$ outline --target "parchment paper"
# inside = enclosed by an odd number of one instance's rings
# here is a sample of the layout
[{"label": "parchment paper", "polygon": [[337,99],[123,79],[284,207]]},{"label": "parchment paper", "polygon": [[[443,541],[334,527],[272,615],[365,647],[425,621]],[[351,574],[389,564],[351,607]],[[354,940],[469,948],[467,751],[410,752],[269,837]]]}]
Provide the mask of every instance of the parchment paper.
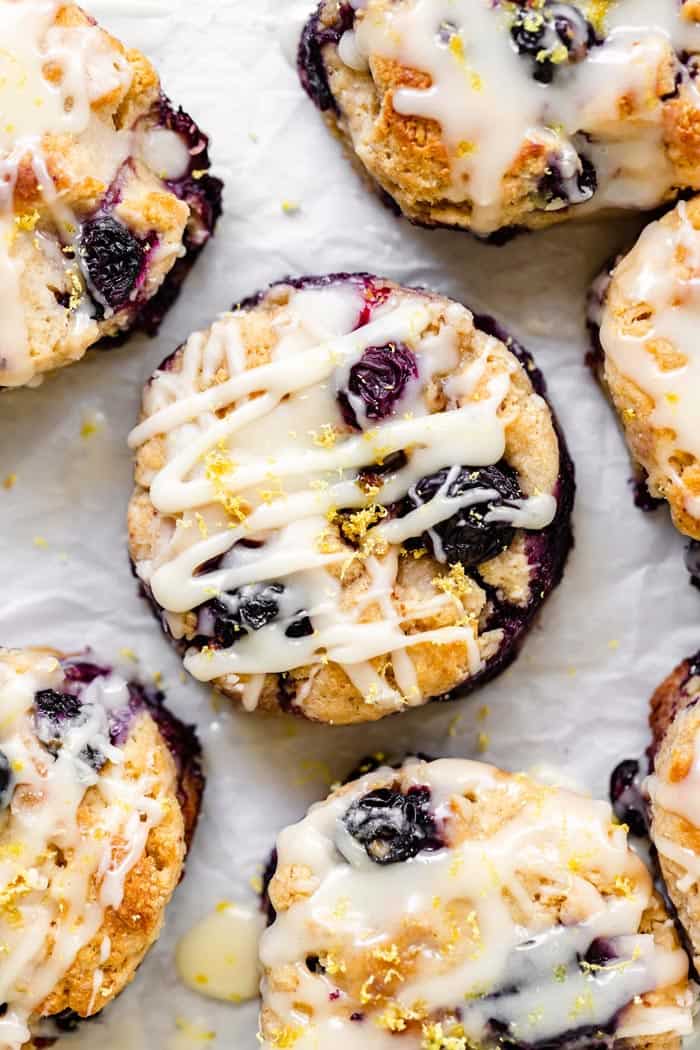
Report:
[{"label": "parchment paper", "polygon": [[[0,404],[0,479],[17,474],[14,488],[0,488],[1,642],[6,645],[47,644],[72,651],[90,644],[105,660],[133,649],[143,676],[161,671],[172,708],[197,725],[206,751],[209,780],[204,812],[185,881],[177,891],[163,936],[123,998],[64,1045],[109,1050],[254,1050],[257,1005],[217,1005],[184,988],[177,979],[173,954],[178,938],[223,899],[252,902],[254,880],[279,828],[296,819],[366,752],[378,749],[476,757],[521,770],[545,763],[563,769],[586,789],[604,796],[611,767],[647,746],[646,704],[654,686],[700,643],[700,594],[690,587],[682,563],[683,544],[663,510],[646,516],[633,506],[628,458],[611,411],[585,368],[584,292],[606,258],[632,240],[642,223],[634,219],[521,237],[502,249],[479,244],[466,235],[420,231],[395,218],[365,191],[301,90],[289,59],[294,28],[315,0],[86,0],[86,6],[124,40],[142,48],[156,61],[166,90],[212,134],[216,171],[226,180],[225,217],[157,340],[136,339],[110,354],[96,353],[35,389],[4,394]],[[125,512],[131,488],[131,465],[125,437],[137,418],[142,384],[159,362],[194,329],[208,324],[234,301],[284,274],[366,269],[409,283],[424,284],[499,317],[535,353],[564,426],[578,470],[577,545],[563,585],[552,598],[514,669],[468,701],[416,710],[367,728],[335,729],[241,714],[213,700],[211,691],[183,678],[179,663],[138,594],[126,555]],[[191,1033],[215,1032],[206,1043]],[[191,1026],[178,1032],[176,1018]]]}]

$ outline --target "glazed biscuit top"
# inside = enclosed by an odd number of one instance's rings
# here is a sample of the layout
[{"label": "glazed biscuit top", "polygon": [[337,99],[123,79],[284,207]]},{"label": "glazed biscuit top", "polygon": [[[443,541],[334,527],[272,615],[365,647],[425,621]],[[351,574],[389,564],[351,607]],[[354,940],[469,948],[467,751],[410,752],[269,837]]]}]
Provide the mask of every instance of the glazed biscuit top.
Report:
[{"label": "glazed biscuit top", "polygon": [[[179,137],[165,128],[142,136],[134,127],[128,94],[141,91],[137,78],[142,77],[147,107],[157,96],[157,79],[144,59],[124,49],[74,5],[55,0],[0,0],[0,267],[0,386],[19,386],[33,379],[33,373],[24,290],[31,277],[24,272],[34,264],[31,253],[48,267],[58,268],[77,300],[70,321],[76,340],[91,321],[91,301],[83,294],[84,280],[77,263],[80,256],[80,222],[69,203],[71,198],[96,203],[107,190],[126,161],[136,155],[155,167],[161,178],[188,165],[187,151]],[[108,318],[114,311],[93,286],[91,292]]]},{"label": "glazed biscuit top", "polygon": [[[452,177],[445,199],[453,202],[472,201],[470,227],[485,235],[503,226],[504,178],[528,174],[532,157],[546,153],[548,166],[540,184],[541,208],[550,212],[577,204],[584,213],[605,208],[652,208],[679,185],[697,186],[700,175],[690,139],[676,143],[672,122],[688,130],[697,119],[700,97],[695,81],[695,56],[700,50],[697,0],[582,0],[578,4],[538,0],[351,0],[339,9],[356,12],[338,43],[338,57],[348,70],[371,73],[379,83],[391,83],[390,104],[398,115],[436,122],[449,155]],[[393,76],[392,64],[419,74]]]},{"label": "glazed biscuit top", "polygon": [[263,937],[263,1046],[270,1050],[292,1046],[297,1050],[332,1045],[340,1050],[389,1050],[398,1043],[423,1050],[464,1050],[477,1044],[554,1045],[596,1034],[602,1039],[648,1037],[662,1033],[686,1034],[692,1029],[686,957],[661,913],[662,938],[643,929],[645,912],[654,906],[652,879],[640,859],[627,846],[627,828],[614,823],[609,805],[466,760],[408,761],[399,771],[383,768],[335,792],[279,837],[277,868],[269,892],[278,916]]},{"label": "glazed biscuit top", "polygon": [[[469,606],[473,586],[467,572],[507,551],[519,530],[542,530],[552,522],[557,508],[558,448],[546,402],[533,391],[525,369],[503,343],[474,329],[472,316],[462,305],[357,274],[274,286],[262,299],[222,318],[208,332],[197,334],[154,377],[144,393],[144,418],[130,438],[139,455],[136,473],[160,519],[151,556],[136,559],[137,571],[164,612],[172,635],[196,642],[185,657],[186,668],[201,680],[240,681],[244,706],[255,709],[267,675],[337,663],[366,701],[387,712],[423,702],[411,656],[412,646],[459,643],[467,648],[471,674],[480,670],[479,625]],[[425,557],[429,551],[442,575],[430,592],[403,603],[393,600],[402,563]],[[539,475],[526,455],[513,448],[511,432],[525,404],[533,414],[530,425],[550,459]],[[392,674],[380,674],[375,659],[384,659]],[[445,615],[441,625],[428,625],[436,611]],[[349,599],[345,585],[357,584]]]},{"label": "glazed biscuit top", "polygon": [[[650,400],[648,424],[654,430],[653,449],[644,465],[656,482],[656,467],[664,477],[655,486],[692,519],[700,519],[700,348],[698,341],[700,310],[700,201],[682,202],[661,220],[648,225],[632,250],[615,268],[601,315],[600,341],[608,362]],[[632,405],[623,409],[624,423],[631,428],[641,424]],[[676,519],[680,527],[687,532],[684,521]]]},{"label": "glazed biscuit top", "polygon": [[[106,910],[121,905],[126,877],[142,855],[150,830],[161,822],[168,802],[146,756],[142,768],[125,757],[124,746],[134,713],[125,679],[86,664],[61,663],[51,654],[0,650],[0,1002],[7,1005],[0,1017],[0,1045],[6,1050],[18,1050],[29,1038],[28,1022],[73,964],[79,951],[100,933]],[[98,1010],[103,992],[100,968],[95,969],[93,1003]],[[110,938],[104,937],[99,951],[103,962],[110,958]]]}]

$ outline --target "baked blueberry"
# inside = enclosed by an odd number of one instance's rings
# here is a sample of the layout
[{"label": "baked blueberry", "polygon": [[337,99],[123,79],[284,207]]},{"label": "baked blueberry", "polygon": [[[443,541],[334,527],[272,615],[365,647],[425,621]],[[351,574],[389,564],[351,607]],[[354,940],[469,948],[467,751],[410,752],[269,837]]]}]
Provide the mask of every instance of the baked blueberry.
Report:
[{"label": "baked blueberry", "polygon": [[610,794],[616,816],[620,821],[628,826],[632,834],[639,836],[647,835],[648,829],[647,812],[641,789],[640,764],[637,760],[624,760],[616,767],[611,776],[610,789]]},{"label": "baked blueberry", "polygon": [[429,789],[422,787],[411,787],[406,794],[391,788],[380,788],[353,802],[343,818],[343,822],[350,835],[363,846],[371,860],[380,865],[393,864],[411,859],[425,850],[439,849],[441,844],[437,834],[437,829],[431,806],[431,794]]},{"label": "baked blueberry", "polygon": [[371,423],[383,420],[392,414],[405,392],[409,380],[418,378],[418,368],[416,358],[412,351],[401,343],[366,348],[359,362],[351,367],[346,389],[341,390],[338,395],[343,418],[349,426],[362,429],[363,418]]},{"label": "baked blueberry", "polygon": [[436,525],[423,537],[438,561],[451,564],[460,563],[465,567],[473,567],[494,557],[509,547],[514,537],[514,530],[506,518],[500,521],[496,513],[511,501],[522,498],[515,473],[504,462],[496,466],[484,468],[450,467],[422,479],[409,490],[407,507],[411,509],[422,507],[439,496],[444,499],[456,499],[473,494],[475,502],[469,504],[445,521]]},{"label": "baked blueberry", "polygon": [[108,216],[101,216],[83,225],[79,245],[79,256],[95,298],[100,306],[116,310],[127,303],[136,286],[145,261],[144,245],[136,239],[124,224]]},{"label": "baked blueberry", "polygon": [[[189,340],[146,385],[142,421],[132,435],[137,483],[129,513],[130,546],[136,574],[193,676],[214,685],[249,710],[287,710],[334,724],[368,721],[471,688],[508,666],[543,600],[559,581],[570,545],[574,471],[546,398],[545,385],[531,358],[491,320],[476,317],[456,302],[361,273],[284,280],[235,307],[212,332]],[[218,427],[204,427],[197,480],[178,487],[167,511],[151,493],[186,465],[198,415],[210,411],[215,397]],[[257,395],[244,404],[228,396],[231,361],[223,354],[223,336],[240,342],[248,366],[237,380]],[[238,407],[249,416],[253,430],[232,428],[226,440],[213,440]],[[192,398],[196,419],[178,420],[179,402]]]},{"label": "baked blueberry", "polygon": [[261,1042],[264,1050],[278,1050],[280,1033],[293,1029],[298,1045],[364,1050],[373,1040],[377,1046],[427,1050],[492,1050],[498,1046],[523,1050],[621,1050],[680,1050],[680,1033],[689,1029],[692,1009],[687,958],[647,868],[628,843],[626,829],[615,825],[609,804],[474,762],[452,759],[429,762],[413,758],[396,768],[382,766],[339,788],[279,835],[268,887],[271,923],[261,942],[262,982]]}]

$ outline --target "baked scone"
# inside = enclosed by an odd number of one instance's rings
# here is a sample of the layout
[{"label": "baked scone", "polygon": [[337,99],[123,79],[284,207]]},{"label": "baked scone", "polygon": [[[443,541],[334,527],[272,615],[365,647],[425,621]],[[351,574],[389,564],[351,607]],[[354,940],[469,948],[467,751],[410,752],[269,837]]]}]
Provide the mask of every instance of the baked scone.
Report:
[{"label": "baked scone", "polygon": [[3,115],[0,142],[0,388],[36,383],[41,374],[79,360],[94,343],[140,328],[154,334],[197,254],[211,235],[221,209],[222,183],[209,174],[208,139],[185,112],[172,108],[149,61],[138,51],[124,47],[75,4],[52,0],[0,0],[0,99]]},{"label": "baked scone", "polygon": [[688,961],[644,864],[628,846],[626,828],[615,823],[609,805],[478,763],[456,759],[427,762],[413,759],[396,770],[384,766],[337,790],[278,838],[277,866],[268,891],[277,916],[260,941],[263,967],[261,1037],[264,1050],[327,1050],[336,1045],[346,1048],[452,1050],[498,1047],[680,1047],[680,1037],[690,1032],[692,997],[688,982]]},{"label": "baked scone", "polygon": [[0,1045],[7,1050],[20,1050],[42,1018],[57,1017],[61,1023],[98,1013],[127,985],[161,929],[167,904],[182,875],[185,856],[195,827],[203,784],[197,740],[193,731],[180,723],[163,708],[161,695],[83,657],[65,659],[51,651],[0,651],[0,944]]},{"label": "baked scone", "polygon": [[658,688],[652,697],[650,722],[653,734],[651,774],[644,783],[644,792],[647,799],[650,835],[657,852],[659,865],[667,890],[689,942],[697,970],[700,963],[700,707],[700,652],[680,664]]},{"label": "baked scone", "polygon": [[597,343],[594,366],[620,418],[631,455],[642,471],[650,497],[667,500],[675,526],[692,539],[700,539],[700,418],[696,407],[700,393],[700,351],[696,342],[699,312],[697,288],[700,275],[700,196],[681,202],[662,218],[646,227],[634,247],[614,265],[610,277],[599,279],[591,300],[594,312],[591,318]]},{"label": "baked scone", "polygon": [[322,0],[301,34],[299,68],[302,83],[367,179],[416,224],[467,229],[484,238],[516,228],[539,228],[569,219],[624,209],[650,209],[673,197],[681,187],[700,189],[700,96],[695,85],[700,49],[700,13],[695,0],[620,0],[579,0],[575,3],[534,0]]},{"label": "baked scone", "polygon": [[545,597],[560,579],[571,542],[573,468],[530,356],[456,302],[365,274],[286,280],[241,304],[168,358],[145,387],[142,421],[129,439],[136,452],[136,487],[129,513],[130,552],[138,575],[166,630],[181,648],[187,669],[247,708],[291,710],[327,724],[369,721],[483,681],[507,666]]}]

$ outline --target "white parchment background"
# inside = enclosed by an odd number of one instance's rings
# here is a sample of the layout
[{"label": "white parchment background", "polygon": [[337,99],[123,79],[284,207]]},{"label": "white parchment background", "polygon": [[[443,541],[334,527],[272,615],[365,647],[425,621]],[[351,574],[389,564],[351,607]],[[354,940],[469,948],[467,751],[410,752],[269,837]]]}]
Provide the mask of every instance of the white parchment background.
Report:
[{"label": "white parchment background", "polygon": [[[680,660],[700,646],[700,595],[689,586],[682,564],[682,545],[663,511],[644,516],[632,503],[627,455],[611,414],[584,366],[583,291],[605,259],[635,236],[636,220],[525,236],[500,249],[479,244],[466,235],[420,231],[396,219],[366,193],[300,88],[287,54],[295,19],[313,4],[291,0],[91,0],[90,9],[126,41],[142,48],[156,61],[166,90],[212,134],[215,168],[226,180],[225,217],[157,341],[137,340],[110,354],[95,354],[36,389],[2,395],[0,406],[0,479],[16,473],[15,487],[0,490],[0,644],[45,644],[72,650],[91,644],[104,660],[132,648],[145,675],[161,670],[173,709],[198,725],[206,752],[209,781],[203,817],[186,878],[175,898],[163,937],[122,999],[66,1046],[128,1050],[254,1050],[257,1006],[214,1005],[179,984],[172,957],[177,938],[221,900],[252,901],[251,883],[279,828],[296,818],[365,753],[378,749],[475,756],[479,732],[490,737],[485,758],[514,769],[544,763],[565,767],[585,788],[602,795],[616,760],[639,753],[646,743],[646,704],[652,689]],[[179,664],[136,591],[126,556],[125,511],[132,483],[126,436],[137,417],[141,386],[158,363],[184,338],[234,301],[281,276],[335,270],[369,270],[409,283],[424,284],[499,317],[535,352],[565,428],[578,471],[577,544],[563,586],[555,593],[514,669],[469,701],[417,710],[368,728],[332,730],[288,718],[271,720],[215,708],[210,691],[181,679]],[[217,1034],[206,1045],[176,1030],[176,1017]],[[295,215],[284,211],[285,200],[300,205]],[[482,704],[491,714],[479,721]]]}]

